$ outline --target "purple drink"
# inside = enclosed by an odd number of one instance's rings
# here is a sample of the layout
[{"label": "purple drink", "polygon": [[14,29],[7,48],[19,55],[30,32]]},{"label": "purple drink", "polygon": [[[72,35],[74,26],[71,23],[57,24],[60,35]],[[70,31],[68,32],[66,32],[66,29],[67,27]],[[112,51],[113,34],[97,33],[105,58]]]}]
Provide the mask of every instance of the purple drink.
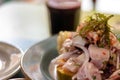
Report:
[{"label": "purple drink", "polygon": [[56,34],[60,31],[66,31],[64,30],[71,31],[75,30],[75,29],[79,23],[80,10],[80,6],[81,6],[79,1],[75,0],[50,0],[47,2],[47,6],[50,14],[51,26],[51,32],[52,34]]}]

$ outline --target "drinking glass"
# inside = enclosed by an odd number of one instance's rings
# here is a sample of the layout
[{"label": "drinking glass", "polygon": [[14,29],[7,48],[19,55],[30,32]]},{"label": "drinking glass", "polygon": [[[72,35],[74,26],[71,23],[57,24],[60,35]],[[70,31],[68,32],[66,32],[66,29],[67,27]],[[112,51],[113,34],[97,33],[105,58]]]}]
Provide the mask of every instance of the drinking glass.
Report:
[{"label": "drinking glass", "polygon": [[51,28],[51,34],[53,35],[59,33],[59,31],[71,31],[75,30],[77,25],[79,25],[79,22],[81,5],[80,1],[76,0],[48,0],[46,4],[47,6],[50,17],[51,26],[50,30]]}]

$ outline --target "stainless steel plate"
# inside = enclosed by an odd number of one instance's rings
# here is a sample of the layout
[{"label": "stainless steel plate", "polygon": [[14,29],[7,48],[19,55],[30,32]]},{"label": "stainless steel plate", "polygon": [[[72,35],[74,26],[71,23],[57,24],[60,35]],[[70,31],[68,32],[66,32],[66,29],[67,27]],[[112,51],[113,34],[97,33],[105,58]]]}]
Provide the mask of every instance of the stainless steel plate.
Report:
[{"label": "stainless steel plate", "polygon": [[56,48],[56,37],[58,36],[54,36],[50,38],[48,38],[48,39],[38,43],[33,46],[27,50],[23,57],[22,58],[21,63],[22,69],[27,77],[28,77],[33,80],[52,80],[54,79],[50,76],[49,69],[49,64],[52,59],[58,55]]}]

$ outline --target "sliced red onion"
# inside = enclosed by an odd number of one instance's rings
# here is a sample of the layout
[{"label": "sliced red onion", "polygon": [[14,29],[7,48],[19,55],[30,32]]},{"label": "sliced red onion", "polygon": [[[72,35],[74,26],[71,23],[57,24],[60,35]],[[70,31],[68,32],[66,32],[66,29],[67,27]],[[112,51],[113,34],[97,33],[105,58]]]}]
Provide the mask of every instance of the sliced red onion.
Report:
[{"label": "sliced red onion", "polygon": [[[89,59],[89,53],[87,49],[85,47],[78,43],[74,43],[73,45],[83,50],[85,54],[85,60],[83,64],[79,69],[77,73],[74,75],[72,79],[75,80],[73,79],[77,78],[77,80],[83,80],[83,78],[87,75],[82,73],[86,73],[86,69],[84,69],[84,66],[88,63]],[[79,76],[80,76],[80,77],[79,78]]]},{"label": "sliced red onion", "polygon": [[77,57],[76,58],[76,63],[80,65],[82,65],[84,62],[86,57],[84,53],[83,53]]},{"label": "sliced red onion", "polygon": [[86,79],[90,80],[94,80],[95,77],[95,80],[102,80],[100,73],[100,72],[97,67],[95,67],[93,63],[87,62],[86,61],[85,65],[84,65],[79,69],[78,73],[74,76],[73,76],[72,80],[75,80],[75,78],[78,80],[86,80]]},{"label": "sliced red onion", "polygon": [[75,44],[77,43],[73,44],[75,46],[83,50],[85,54],[85,58],[86,57],[84,62],[82,66],[79,68],[78,72],[74,75],[72,79],[75,80],[73,79],[77,78],[77,80],[82,80],[86,79],[93,80],[93,76],[97,77],[96,78],[96,80],[102,80],[101,77],[100,73],[97,67],[95,66],[94,65],[94,64],[89,62],[89,52],[83,45],[82,47],[79,43]]},{"label": "sliced red onion", "polygon": [[82,45],[78,43],[73,43],[73,46],[75,46],[83,50],[85,54],[86,58],[84,63],[89,61],[89,53],[87,49]]},{"label": "sliced red onion", "polygon": [[84,62],[85,60],[85,54],[82,54],[78,56],[79,55],[75,56],[77,54],[75,54],[70,57],[72,58],[69,58],[65,64],[64,64],[62,68],[65,69],[66,69],[74,73],[77,72],[80,67]]},{"label": "sliced red onion", "polygon": [[92,63],[99,69],[103,68],[103,66],[104,66],[102,61],[96,60],[91,60]]},{"label": "sliced red onion", "polygon": [[116,69],[119,69],[119,64],[120,66],[119,62],[120,64],[119,54],[117,54],[117,60]]},{"label": "sliced red onion", "polygon": [[118,79],[116,80],[120,79],[120,69],[119,69],[114,72],[113,73],[109,78],[110,79],[105,79],[108,80],[114,80]]},{"label": "sliced red onion", "polygon": [[75,51],[63,53],[51,61],[51,63],[53,63],[57,65],[61,64],[65,64],[64,63],[60,63],[59,60],[66,60],[70,58],[72,54],[76,53],[77,52],[79,51],[77,50],[73,50]]},{"label": "sliced red onion", "polygon": [[72,39],[73,43],[74,44],[78,44],[84,46],[87,42],[80,36],[76,36]]},{"label": "sliced red onion", "polygon": [[66,69],[74,73],[78,71],[76,70],[78,70],[80,66],[76,64],[75,60],[76,62],[76,58],[71,58],[69,59],[68,59],[66,63],[61,67],[64,69]]}]

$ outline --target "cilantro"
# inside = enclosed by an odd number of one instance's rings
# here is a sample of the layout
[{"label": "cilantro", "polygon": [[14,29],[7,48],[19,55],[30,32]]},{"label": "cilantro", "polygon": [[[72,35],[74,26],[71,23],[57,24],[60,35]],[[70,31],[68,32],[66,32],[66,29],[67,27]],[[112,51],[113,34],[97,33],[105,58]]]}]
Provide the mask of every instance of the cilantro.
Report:
[{"label": "cilantro", "polygon": [[[110,47],[110,36],[109,38],[110,34],[110,25],[107,24],[108,20],[112,17],[113,17],[113,15],[107,16],[103,15],[105,14],[96,13],[94,14],[93,15],[88,17],[85,21],[84,23],[84,27],[80,30],[79,34],[84,38],[87,38],[87,34],[90,32],[96,32],[98,34],[99,38],[98,42],[97,40],[97,44],[100,48],[101,47],[105,46]],[[93,42],[87,41],[91,43]]]},{"label": "cilantro", "polygon": [[96,76],[92,76],[93,80],[96,80]]}]

